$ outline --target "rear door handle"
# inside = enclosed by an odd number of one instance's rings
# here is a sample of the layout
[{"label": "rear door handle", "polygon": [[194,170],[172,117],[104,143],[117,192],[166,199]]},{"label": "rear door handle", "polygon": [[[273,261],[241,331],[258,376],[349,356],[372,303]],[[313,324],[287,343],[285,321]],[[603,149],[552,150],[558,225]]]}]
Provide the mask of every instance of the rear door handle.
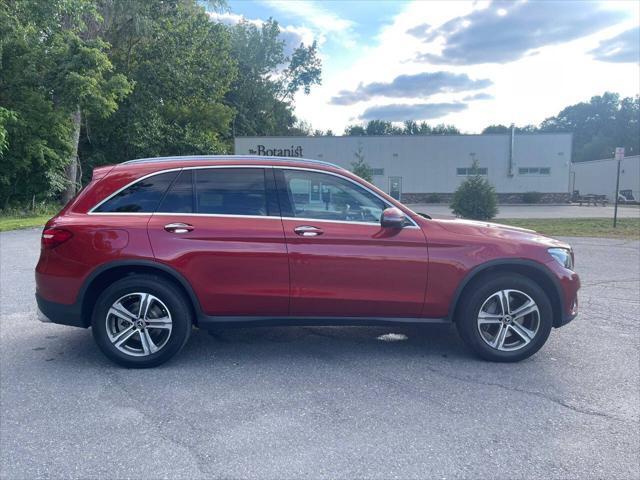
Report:
[{"label": "rear door handle", "polygon": [[304,226],[299,226],[294,229],[294,231],[297,235],[305,237],[318,236],[322,234],[323,232],[322,230],[318,228],[313,226],[303,225]]},{"label": "rear door handle", "polygon": [[171,223],[164,226],[164,228],[167,232],[180,234],[187,233],[194,230],[193,226],[189,224],[183,223],[177,222],[179,223]]}]

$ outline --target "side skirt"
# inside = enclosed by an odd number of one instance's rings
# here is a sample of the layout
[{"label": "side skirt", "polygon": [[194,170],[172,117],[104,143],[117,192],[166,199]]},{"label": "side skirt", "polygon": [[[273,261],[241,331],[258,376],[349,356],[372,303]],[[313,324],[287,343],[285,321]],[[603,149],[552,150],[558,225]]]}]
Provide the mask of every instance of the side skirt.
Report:
[{"label": "side skirt", "polygon": [[198,327],[202,329],[208,329],[218,327],[248,327],[271,326],[378,326],[436,324],[448,324],[453,323],[447,318],[425,318],[383,317],[300,317],[284,316],[280,317],[272,316],[207,316],[201,315],[198,320]]}]

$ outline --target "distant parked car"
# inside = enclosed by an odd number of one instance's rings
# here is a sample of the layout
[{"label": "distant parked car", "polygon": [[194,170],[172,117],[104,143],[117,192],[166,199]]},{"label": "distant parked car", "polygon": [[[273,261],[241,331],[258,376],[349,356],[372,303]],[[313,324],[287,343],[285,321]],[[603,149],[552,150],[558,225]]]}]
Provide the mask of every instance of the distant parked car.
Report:
[{"label": "distant parked car", "polygon": [[635,198],[634,199],[633,191],[630,189],[626,189],[624,190],[620,190],[618,194],[618,201],[621,203],[635,203],[637,202]]},{"label": "distant parked car", "polygon": [[36,297],[43,321],[91,328],[97,344],[109,359],[128,367],[158,366],[176,354],[187,342],[193,325],[205,330],[221,325],[378,325],[454,323],[466,344],[483,359],[514,362],[534,354],[545,342],[552,328],[566,324],[577,315],[579,279],[574,270],[574,255],[569,245],[525,229],[465,220],[436,220],[417,214],[354,174],[334,165],[311,160],[258,157],[175,157],[137,160],[95,169],[90,184],[44,227],[41,254],[36,270]]}]

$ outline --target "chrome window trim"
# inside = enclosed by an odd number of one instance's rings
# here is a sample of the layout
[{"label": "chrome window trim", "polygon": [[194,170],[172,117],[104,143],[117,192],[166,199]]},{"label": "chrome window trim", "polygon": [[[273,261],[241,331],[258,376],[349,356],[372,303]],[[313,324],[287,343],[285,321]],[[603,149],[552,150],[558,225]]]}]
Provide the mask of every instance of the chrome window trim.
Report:
[{"label": "chrome window trim", "polygon": [[[320,170],[312,168],[283,166],[277,165],[279,166],[273,166],[273,169],[310,171],[335,176],[350,182],[358,187],[363,189],[378,198],[388,208],[398,208],[372,190],[356,181],[337,173],[324,170]],[[367,222],[356,222],[332,220],[320,220],[311,218],[295,217],[285,217],[289,219],[293,218],[293,219],[335,222],[342,222],[364,224],[374,224],[379,225],[379,223]],[[414,227],[418,227],[417,223],[408,215],[405,213],[406,218],[410,220]]]},{"label": "chrome window trim", "polygon": [[[283,169],[308,171],[335,176],[345,180],[365,190],[380,200],[389,208],[395,206],[367,187],[341,174],[320,169],[313,168],[278,165],[259,165],[243,164],[241,165],[209,165],[180,167],[156,171],[136,179],[117,190],[90,209],[86,214],[93,215],[124,215],[128,216],[161,215],[165,216],[170,215],[216,216],[226,217],[249,218],[278,218],[294,220],[303,220],[323,222],[368,225],[380,225],[379,223],[369,222],[362,222],[335,220],[328,220],[298,217],[262,216],[240,215],[213,214],[157,212],[95,212],[96,209],[124,190],[141,181],[154,176],[175,171],[202,169],[240,168]],[[407,219],[409,219],[413,225],[403,228],[420,228],[417,224],[410,216],[405,214]]]},{"label": "chrome window trim", "polygon": [[260,215],[251,215],[229,214],[211,214],[199,213],[163,212],[156,212],[149,215],[158,216],[175,216],[186,217],[190,216],[201,217],[210,217],[233,218],[243,218],[266,219],[275,219],[279,220],[283,217],[278,216]]},{"label": "chrome window trim", "polygon": [[[348,224],[355,225],[374,226],[382,228],[380,222],[367,222],[351,221],[341,220],[319,219],[303,217],[279,217],[283,219],[281,220],[299,221],[311,224],[315,222],[322,223],[329,223]],[[420,228],[416,225],[411,225],[407,226],[401,228],[403,229],[416,229]]]}]

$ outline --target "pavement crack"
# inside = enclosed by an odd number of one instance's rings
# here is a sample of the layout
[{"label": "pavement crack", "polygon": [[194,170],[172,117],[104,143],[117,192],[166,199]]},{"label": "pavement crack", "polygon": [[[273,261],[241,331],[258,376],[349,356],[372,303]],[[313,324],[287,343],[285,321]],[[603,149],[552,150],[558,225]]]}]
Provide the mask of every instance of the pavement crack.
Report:
[{"label": "pavement crack", "polygon": [[[194,446],[186,442],[168,435],[163,430],[162,425],[162,421],[145,409],[137,409],[141,416],[146,419],[161,439],[169,443],[184,448],[194,458],[196,467],[200,477],[208,477],[203,466],[207,464],[211,461],[205,458],[198,452]],[[118,375],[111,370],[107,370],[106,374],[119,389],[129,398],[136,403],[140,399],[128,390],[126,385]],[[185,420],[185,421],[192,429],[194,426]]]},{"label": "pavement crack", "polygon": [[614,285],[620,283],[636,283],[640,282],[640,279],[636,278],[634,279],[624,279],[606,280],[595,282],[586,282],[582,283],[582,287],[594,286],[605,285]]},{"label": "pavement crack", "polygon": [[[528,390],[495,382],[488,382],[480,380],[474,378],[464,377],[446,373],[432,367],[426,367],[427,370],[440,376],[468,383],[501,388],[508,391],[516,392],[541,398],[578,413],[586,415],[599,417],[620,422],[627,423],[629,419],[620,417],[603,412],[586,408],[578,407],[567,402],[563,399],[535,391]],[[638,421],[636,418],[631,421]]]}]

